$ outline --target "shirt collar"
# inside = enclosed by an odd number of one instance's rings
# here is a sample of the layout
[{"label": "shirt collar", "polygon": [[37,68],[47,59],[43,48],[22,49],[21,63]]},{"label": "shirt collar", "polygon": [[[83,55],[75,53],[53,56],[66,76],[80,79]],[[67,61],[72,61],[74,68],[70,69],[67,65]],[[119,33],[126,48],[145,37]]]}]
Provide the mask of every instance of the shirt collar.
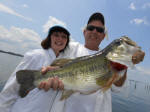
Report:
[{"label": "shirt collar", "polygon": [[96,51],[97,50],[91,50],[85,47],[88,51],[90,55],[91,54],[94,54],[98,52],[99,51],[100,51],[100,47],[99,50]]},{"label": "shirt collar", "polygon": [[48,50],[48,54],[55,58],[56,58],[56,55],[52,48],[49,48]]}]

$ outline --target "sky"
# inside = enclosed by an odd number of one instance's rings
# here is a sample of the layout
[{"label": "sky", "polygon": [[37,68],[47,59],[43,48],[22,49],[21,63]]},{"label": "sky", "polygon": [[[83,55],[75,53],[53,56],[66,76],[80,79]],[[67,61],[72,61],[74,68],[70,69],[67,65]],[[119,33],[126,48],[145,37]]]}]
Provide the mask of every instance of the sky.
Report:
[{"label": "sky", "polygon": [[92,13],[97,12],[102,12],[105,18],[106,27],[108,31],[108,39],[105,39],[100,46],[102,49],[115,39],[119,38],[124,35],[128,36],[138,44],[146,54],[144,61],[142,63],[138,64],[136,70],[139,70],[141,74],[146,74],[150,75],[150,16],[150,0],[25,0],[1,0],[0,3],[0,50],[10,51],[22,54],[29,50],[40,48],[40,42],[47,36],[47,32],[50,27],[54,25],[61,25],[65,27],[70,31],[72,39],[84,45],[83,28],[87,23],[88,19]]}]

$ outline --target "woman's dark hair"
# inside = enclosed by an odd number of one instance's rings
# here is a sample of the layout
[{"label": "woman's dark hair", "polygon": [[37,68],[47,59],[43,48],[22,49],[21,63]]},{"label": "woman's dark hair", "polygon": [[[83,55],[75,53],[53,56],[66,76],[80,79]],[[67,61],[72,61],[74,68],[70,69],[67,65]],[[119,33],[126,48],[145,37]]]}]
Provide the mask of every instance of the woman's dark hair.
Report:
[{"label": "woman's dark hair", "polygon": [[97,12],[93,14],[92,14],[89,19],[87,24],[89,24],[91,22],[96,20],[102,22],[103,25],[105,25],[105,22],[103,14],[102,14],[98,12]]},{"label": "woman's dark hair", "polygon": [[51,48],[51,37],[52,33],[57,32],[62,32],[66,34],[67,36],[67,42],[65,48],[59,52],[61,52],[64,51],[68,46],[70,39],[69,38],[70,34],[68,30],[60,26],[54,26],[50,28],[48,34],[48,35],[41,43],[42,48],[45,49]]}]

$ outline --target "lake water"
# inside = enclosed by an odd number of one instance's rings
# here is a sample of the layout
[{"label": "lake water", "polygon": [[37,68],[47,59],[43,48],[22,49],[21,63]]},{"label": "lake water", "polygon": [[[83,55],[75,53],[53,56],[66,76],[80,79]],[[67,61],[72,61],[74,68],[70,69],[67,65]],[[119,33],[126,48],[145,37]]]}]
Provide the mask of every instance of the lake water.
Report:
[{"label": "lake water", "polygon": [[123,91],[120,93],[112,93],[112,104],[113,112],[150,112],[150,84],[141,82],[139,81],[129,80],[129,86],[127,90]]}]

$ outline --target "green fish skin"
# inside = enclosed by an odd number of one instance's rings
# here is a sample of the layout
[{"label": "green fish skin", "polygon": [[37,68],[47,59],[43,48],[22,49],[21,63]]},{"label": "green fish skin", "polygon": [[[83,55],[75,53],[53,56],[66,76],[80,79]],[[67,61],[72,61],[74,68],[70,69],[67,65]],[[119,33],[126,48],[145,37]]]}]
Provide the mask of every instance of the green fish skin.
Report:
[{"label": "green fish skin", "polygon": [[[97,90],[101,89],[105,91],[110,88],[112,84],[120,78],[124,73],[126,68],[129,67],[133,67],[134,64],[132,62],[132,55],[137,51],[142,49],[133,41],[128,37],[126,36],[120,37],[122,38],[117,39],[110,43],[107,47],[95,54],[81,57],[73,59],[60,59],[55,61],[52,65],[53,66],[61,66],[58,69],[50,71],[47,72],[46,75],[42,75],[40,71],[30,70],[21,70],[16,73],[16,78],[18,82],[20,85],[19,94],[21,97],[25,97],[28,93],[28,92],[37,87],[41,82],[42,81],[46,80],[50,77],[54,77],[57,76],[63,82],[64,86],[63,94],[62,95],[61,100],[68,98],[69,96],[75,92],[79,92],[82,94],[90,94],[97,91]],[[123,69],[117,69],[121,66],[122,67],[123,65]],[[114,62],[116,64],[117,62],[117,66],[113,66]]]}]

